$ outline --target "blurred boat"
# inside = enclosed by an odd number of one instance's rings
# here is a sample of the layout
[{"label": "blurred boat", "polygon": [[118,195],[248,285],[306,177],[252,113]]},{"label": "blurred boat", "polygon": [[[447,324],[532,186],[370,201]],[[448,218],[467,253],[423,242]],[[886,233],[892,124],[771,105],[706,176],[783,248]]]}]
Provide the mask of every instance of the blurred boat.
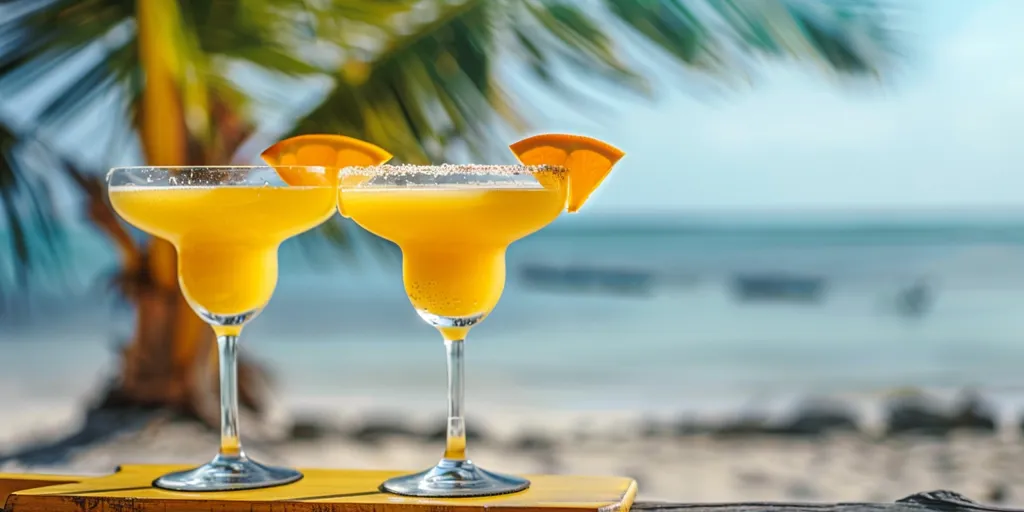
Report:
[{"label": "blurred boat", "polygon": [[763,274],[761,275],[741,275],[735,276],[732,282],[732,289],[737,298],[743,301],[766,301],[819,302],[822,298],[827,284],[823,278],[810,276],[796,276],[781,274]]},{"label": "blurred boat", "polygon": [[899,292],[895,300],[895,307],[897,312],[902,315],[908,317],[921,317],[929,312],[933,301],[933,294],[931,288],[925,280],[920,280]]},{"label": "blurred boat", "polygon": [[627,269],[573,266],[567,267],[558,267],[536,264],[526,264],[521,267],[520,279],[524,285],[533,288],[581,293],[601,293],[617,295],[650,295],[655,279],[650,272]]}]

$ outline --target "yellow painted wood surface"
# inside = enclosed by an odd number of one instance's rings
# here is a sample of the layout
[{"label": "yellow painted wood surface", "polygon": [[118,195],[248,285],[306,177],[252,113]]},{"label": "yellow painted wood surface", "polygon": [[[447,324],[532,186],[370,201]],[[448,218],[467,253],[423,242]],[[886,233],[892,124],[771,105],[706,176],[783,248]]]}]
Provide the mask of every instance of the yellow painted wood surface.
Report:
[{"label": "yellow painted wood surface", "polygon": [[9,495],[15,492],[34,488],[79,482],[90,477],[80,477],[63,475],[29,474],[0,473],[0,507],[4,503]]},{"label": "yellow painted wood surface", "polygon": [[[407,473],[403,471],[303,469],[304,479],[292,484],[257,490],[191,493],[168,491],[152,487],[151,482],[162,474],[187,468],[186,466],[130,465],[109,476],[84,478],[79,481],[55,480],[56,485],[24,487],[11,493],[3,508],[3,512],[113,512],[118,511],[203,512],[207,511],[288,512],[474,512],[496,509],[506,512],[627,512],[634,500],[637,490],[636,482],[629,478],[596,476],[528,475],[532,487],[522,492],[500,496],[476,498],[429,499],[397,496],[379,491],[379,485],[388,478]],[[4,484],[0,475],[0,490]]]}]

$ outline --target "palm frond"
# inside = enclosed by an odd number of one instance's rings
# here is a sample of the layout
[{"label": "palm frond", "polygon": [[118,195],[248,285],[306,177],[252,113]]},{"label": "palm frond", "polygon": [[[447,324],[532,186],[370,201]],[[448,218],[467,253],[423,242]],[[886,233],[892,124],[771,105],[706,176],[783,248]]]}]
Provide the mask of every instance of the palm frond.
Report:
[{"label": "palm frond", "polygon": [[29,278],[39,272],[60,273],[62,261],[58,257],[62,252],[64,238],[52,197],[51,182],[45,177],[31,171],[40,165],[61,165],[54,157],[54,153],[39,140],[21,135],[5,123],[0,122],[0,216],[0,238],[7,239],[8,249],[0,249],[0,253],[10,253],[4,260],[10,261],[10,267],[0,269],[0,289],[4,289],[4,283],[12,284],[19,289],[27,288],[30,282]]},{"label": "palm frond", "polygon": [[6,90],[23,91],[57,70],[62,69],[89,48],[117,41],[117,29],[131,25],[132,7],[133,2],[122,0],[56,0],[44,1],[20,0],[12,3],[29,5],[33,8],[14,9],[15,15],[3,18],[0,22],[0,85]]},{"label": "palm frond", "polygon": [[[444,159],[446,149],[458,144],[473,151],[494,148],[485,142],[494,139],[496,108],[504,98],[492,79],[492,58],[495,53],[494,32],[489,10],[499,4],[490,0],[468,0],[440,11],[434,18],[410,31],[393,27],[388,30],[393,36],[385,41],[374,55],[347,61],[342,68],[333,90],[317,107],[296,123],[293,133],[323,132],[342,133],[367,140],[386,148],[400,160],[407,162],[426,163]],[[348,220],[335,224],[328,224],[318,231],[331,241],[344,246],[355,240],[368,240],[380,251],[393,251],[390,244],[364,232]],[[516,123],[520,122],[510,110],[505,121]],[[339,40],[339,46],[352,46],[351,41]],[[405,31],[405,35],[393,35]]]},{"label": "palm frond", "polygon": [[521,20],[522,26],[535,28],[525,37],[545,45],[538,50],[550,52],[570,66],[574,72],[595,76],[625,89],[642,90],[646,88],[646,80],[624,61],[610,34],[600,26],[598,19],[586,12],[585,6],[560,0],[543,0],[523,3],[532,20]]},{"label": "palm frond", "polygon": [[[516,76],[501,82],[498,61],[522,67],[535,82],[579,107],[595,101],[600,88],[580,87],[581,83],[611,86],[613,90],[647,94],[652,73],[627,54],[634,46],[666,58],[670,71],[690,73],[680,84],[700,73],[722,84],[749,77],[755,64],[767,59],[813,62],[824,72],[845,76],[883,76],[894,62],[895,40],[882,0],[604,0],[598,1],[536,0],[175,0],[183,39],[174,53],[185,60],[183,70],[176,120],[188,123],[189,156],[203,160],[225,160],[254,129],[254,107],[274,102],[237,83],[236,67],[243,64],[282,81],[329,77],[333,82],[322,101],[297,117],[292,133],[333,132],[358,137],[385,147],[404,162],[420,163],[466,158],[492,161],[511,158],[504,149],[505,132],[525,129],[527,102],[516,99]],[[0,206],[9,228],[12,251],[21,266],[38,258],[29,228],[54,217],[46,197],[47,175],[56,165],[37,156],[32,140],[102,111],[111,117],[109,126],[124,142],[138,125],[140,96],[145,79],[137,38],[138,0],[8,0],[0,4],[0,97],[14,98],[45,83],[52,90],[39,111],[30,113],[32,130],[0,130]],[[330,240],[348,245],[362,236],[350,221],[339,221],[320,230]],[[95,107],[114,95],[119,108],[99,110]],[[52,225],[39,233],[57,233]]]},{"label": "palm frond", "polygon": [[[581,88],[579,83],[593,83],[613,86],[617,90],[646,96],[650,91],[648,80],[623,58],[621,45],[616,44],[611,34],[603,28],[601,16],[582,3],[563,0],[532,0],[511,5],[505,14],[508,20],[504,27],[509,34],[504,35],[503,44],[508,50],[507,56],[523,65],[544,88],[581,113],[606,112],[613,107],[592,91]],[[520,112],[529,106],[529,101],[522,100],[506,107]],[[569,74],[574,81],[565,80]]]},{"label": "palm frond", "polygon": [[687,3],[682,0],[606,0],[605,5],[609,12],[616,18],[639,35],[640,39],[675,59],[681,64],[689,68],[706,71],[712,71],[721,68],[724,63],[721,46],[704,18],[696,12],[692,2]]},{"label": "palm frond", "polygon": [[892,63],[897,51],[887,20],[888,10],[882,5],[870,0],[855,3],[848,0],[810,1],[802,0],[767,0],[756,2],[748,2],[733,0],[705,0],[725,24],[719,31],[721,41],[735,50],[748,54],[815,62],[822,71],[844,75],[870,76],[879,77]]},{"label": "palm frond", "polygon": [[[289,13],[277,2],[262,0],[240,2],[233,0],[189,0],[181,2],[183,22],[195,32],[195,38],[202,53],[212,58],[245,61],[267,70],[290,76],[299,76],[320,73],[324,70],[298,57],[295,45],[303,41],[283,36],[294,31],[295,26],[286,22]],[[293,0],[290,4],[294,8]]]},{"label": "palm frond", "polygon": [[421,25],[407,35],[386,40],[377,54],[362,58],[351,58],[345,62],[333,90],[320,105],[301,119],[295,127],[294,132],[322,131],[342,133],[368,140],[387,148],[401,161],[422,163],[444,158],[442,149],[459,141],[474,149],[482,148],[489,134],[488,128],[494,115],[489,103],[492,86],[491,73],[494,36],[489,16],[492,3],[486,0],[468,0],[445,10],[434,19]]},{"label": "palm frond", "polygon": [[[329,132],[359,137],[386,147],[401,160],[420,163],[448,159],[453,151],[462,150],[475,158],[491,160],[505,156],[496,134],[506,127],[522,128],[524,121],[504,85],[494,80],[495,60],[499,55],[519,60],[543,86],[579,103],[584,97],[578,87],[566,87],[559,74],[569,72],[638,93],[648,92],[648,83],[633,63],[625,61],[611,34],[588,6],[566,0],[523,0],[511,2],[492,0],[469,0],[458,3],[426,2],[437,7],[436,17],[410,31],[386,30],[381,50],[368,56],[353,54],[341,65],[335,87],[320,104],[297,122],[292,133]],[[851,74],[879,73],[884,64],[886,32],[877,10],[832,2],[824,8],[811,2],[708,0],[701,10],[682,0],[605,0],[606,13],[644,44],[658,49],[681,67],[725,80],[746,74],[746,62],[736,58],[736,52],[824,61],[826,69]],[[331,40],[341,48],[355,47],[341,33]],[[335,231],[335,240],[346,240],[345,231]]]},{"label": "palm frond", "polygon": [[32,117],[32,129],[44,132],[48,129],[63,131],[74,122],[84,119],[106,100],[118,82],[131,73],[130,60],[125,58],[125,53],[131,54],[135,50],[127,34],[131,32],[133,3],[123,0],[54,0],[34,2],[16,0],[13,4],[32,4],[30,8],[21,9],[0,23],[0,96],[14,98],[29,91],[46,91],[42,97],[43,105]]}]

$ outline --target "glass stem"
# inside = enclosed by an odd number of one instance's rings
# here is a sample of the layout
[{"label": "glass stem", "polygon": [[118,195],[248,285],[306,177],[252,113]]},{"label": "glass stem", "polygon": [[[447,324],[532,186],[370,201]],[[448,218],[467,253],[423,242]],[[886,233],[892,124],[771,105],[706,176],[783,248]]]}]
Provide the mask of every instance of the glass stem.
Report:
[{"label": "glass stem", "polygon": [[220,457],[244,458],[239,435],[238,420],[239,415],[237,373],[238,336],[232,335],[222,335],[217,337],[219,353],[221,436],[219,453]]},{"label": "glass stem", "polygon": [[465,423],[463,415],[464,403],[464,340],[446,340],[445,344],[447,359],[447,392],[448,400],[446,445],[444,459],[461,461],[466,459],[466,436]]}]

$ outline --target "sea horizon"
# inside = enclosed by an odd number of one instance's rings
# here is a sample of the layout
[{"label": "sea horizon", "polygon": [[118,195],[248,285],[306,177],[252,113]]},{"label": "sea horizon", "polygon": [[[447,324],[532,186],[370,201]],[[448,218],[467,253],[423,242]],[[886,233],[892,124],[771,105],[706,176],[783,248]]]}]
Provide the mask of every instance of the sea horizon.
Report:
[{"label": "sea horizon", "polygon": [[[507,288],[495,312],[472,333],[467,353],[470,395],[489,404],[536,404],[559,408],[713,409],[751,402],[791,401],[809,395],[876,397],[885,390],[912,387],[939,392],[973,387],[1014,407],[1024,403],[1024,382],[1018,378],[1024,347],[1016,338],[1024,323],[1024,215],[983,221],[965,217],[944,224],[933,217],[838,223],[817,218],[800,221],[697,222],[694,217],[669,219],[638,214],[610,219],[590,215],[568,216],[509,248]],[[299,241],[289,241],[281,249],[282,274],[273,300],[246,332],[246,350],[276,372],[284,393],[298,402],[342,397],[368,404],[378,395],[392,397],[383,403],[434,403],[442,399],[444,370],[437,336],[415,316],[402,290],[398,257],[360,243],[348,257],[331,250],[304,251]],[[74,286],[38,284],[28,306],[14,306],[0,322],[0,358],[30,360],[7,370],[8,385],[56,396],[77,385],[63,377],[44,382],[37,371],[19,370],[44,365],[64,372],[85,361],[100,374],[116,363],[115,345],[131,337],[133,313],[102,285],[116,266],[113,251],[100,236],[82,227],[67,234]],[[751,295],[744,279],[768,281],[768,296]],[[924,294],[916,310],[904,308],[907,295]],[[797,286],[781,295],[774,287]]]}]

